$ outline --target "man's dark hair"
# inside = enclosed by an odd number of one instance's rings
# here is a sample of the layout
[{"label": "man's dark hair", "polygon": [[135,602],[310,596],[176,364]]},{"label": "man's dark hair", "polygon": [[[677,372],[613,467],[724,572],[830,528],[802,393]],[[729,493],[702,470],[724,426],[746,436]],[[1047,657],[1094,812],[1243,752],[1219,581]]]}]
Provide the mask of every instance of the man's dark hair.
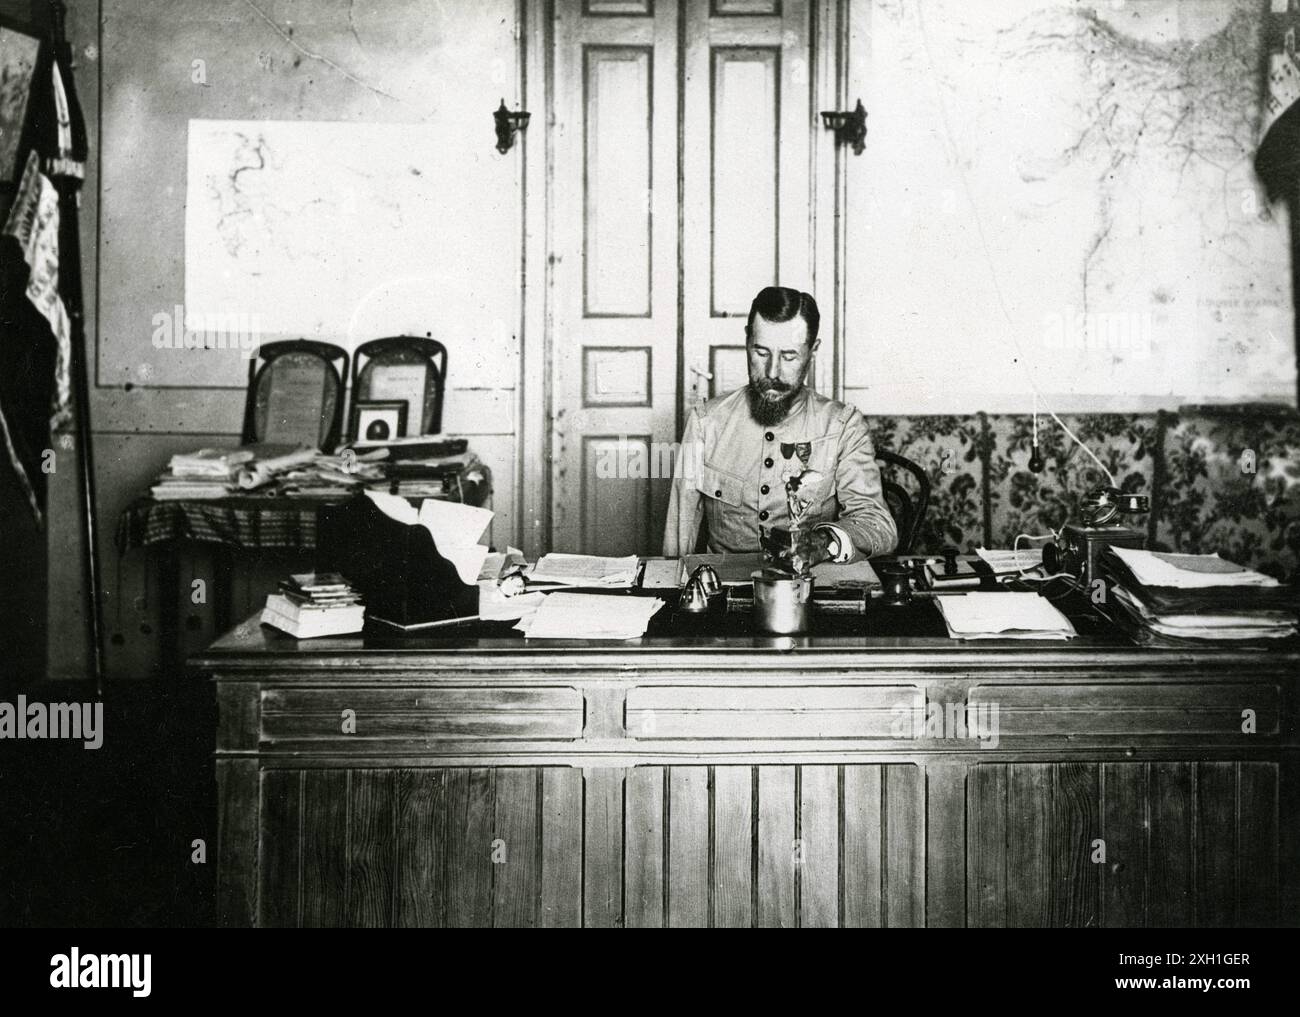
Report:
[{"label": "man's dark hair", "polygon": [[749,313],[746,328],[747,339],[752,338],[754,320],[757,315],[772,323],[784,323],[799,315],[805,322],[807,331],[806,342],[810,344],[817,340],[820,316],[816,301],[810,294],[786,287],[770,286],[761,290],[753,300]]}]

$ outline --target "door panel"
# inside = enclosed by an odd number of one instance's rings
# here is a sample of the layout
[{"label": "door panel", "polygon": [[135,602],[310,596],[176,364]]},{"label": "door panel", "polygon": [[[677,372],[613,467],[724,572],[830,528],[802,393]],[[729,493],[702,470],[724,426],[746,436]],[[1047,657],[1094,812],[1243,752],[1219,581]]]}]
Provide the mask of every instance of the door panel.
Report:
[{"label": "door panel", "polygon": [[667,481],[650,476],[653,444],[674,442],[673,396],[677,369],[676,177],[677,173],[676,3],[591,2],[556,4],[552,270],[554,376],[552,548],[612,555],[658,549],[667,498]]}]

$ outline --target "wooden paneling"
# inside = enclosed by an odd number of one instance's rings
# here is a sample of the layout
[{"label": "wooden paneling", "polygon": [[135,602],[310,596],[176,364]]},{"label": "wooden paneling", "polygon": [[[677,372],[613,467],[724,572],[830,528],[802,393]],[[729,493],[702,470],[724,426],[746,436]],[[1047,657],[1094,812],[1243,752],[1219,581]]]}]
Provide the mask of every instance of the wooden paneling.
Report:
[{"label": "wooden paneling", "polygon": [[716,16],[753,15],[781,15],[781,0],[711,0],[711,15]]},{"label": "wooden paneling", "polygon": [[[603,555],[622,555],[642,551],[657,538],[652,535],[651,510],[651,482],[648,476],[652,453],[650,437],[646,435],[584,436],[582,463],[582,547],[585,553]],[[638,464],[643,468],[629,468],[630,475],[620,475],[628,464]]]},{"label": "wooden paneling", "polygon": [[664,773],[660,768],[645,767],[632,770],[626,777],[625,843],[626,854],[625,885],[626,925],[630,928],[660,928],[664,923]]},{"label": "wooden paneling", "polygon": [[709,399],[741,387],[748,383],[748,357],[747,348],[743,345],[715,345],[709,349]]},{"label": "wooden paneling", "polygon": [[623,857],[623,799],[625,770],[618,768],[591,768],[583,771],[584,781],[583,900],[583,926],[598,928],[617,927],[623,925],[623,873],[621,864],[614,861]]},{"label": "wooden paneling", "polygon": [[713,923],[716,928],[750,927],[753,914],[754,874],[756,859],[753,833],[756,768],[745,766],[721,766],[714,769],[714,789],[713,896],[714,908]]},{"label": "wooden paneling", "polygon": [[493,926],[510,928],[533,927],[537,922],[537,904],[539,893],[538,787],[540,774],[531,768],[502,768],[496,771],[494,835],[490,855],[494,869],[493,892]]},{"label": "wooden paneling", "polygon": [[654,0],[583,0],[583,14],[589,16],[652,16],[654,9]]},{"label": "wooden paneling", "polygon": [[1242,710],[1250,707],[1256,714],[1257,736],[1278,733],[1279,692],[1277,685],[1222,685],[1194,683],[1155,686],[1099,684],[1053,685],[1027,683],[980,685],[970,691],[970,703],[997,705],[1001,739],[1042,735],[1110,735],[1201,734],[1222,736],[1241,734]]},{"label": "wooden paneling", "polygon": [[1279,768],[1276,763],[1106,763],[982,764],[973,768],[967,794],[968,925],[1153,927],[1267,925],[1278,921],[1279,867],[1276,824]]},{"label": "wooden paneling", "polygon": [[583,405],[587,407],[600,406],[623,407],[650,407],[652,403],[652,359],[653,351],[651,347],[586,347],[583,351]]},{"label": "wooden paneling", "polygon": [[396,839],[395,843],[396,925],[400,927],[441,927],[446,925],[445,873],[448,841],[446,785],[449,770],[403,770],[394,773]]},{"label": "wooden paneling", "polygon": [[651,313],[652,218],[651,209],[653,150],[653,49],[646,46],[586,46],[583,53],[584,121],[584,317],[648,317]]},{"label": "wooden paneling", "polygon": [[[337,927],[345,924],[349,889],[347,855],[350,826],[348,814],[350,770],[320,770],[303,772],[300,829],[301,845],[299,853],[301,869],[299,881],[302,888],[299,910],[302,927]],[[288,836],[288,832],[268,831],[269,837]]]},{"label": "wooden paneling", "polygon": [[921,927],[925,921],[925,774],[919,767],[903,765],[883,768],[882,783],[884,803],[882,882],[884,925],[891,927]]},{"label": "wooden paneling", "polygon": [[[262,704],[262,741],[267,744],[305,740],[418,741],[467,738],[567,740],[582,736],[583,696],[575,689],[461,689],[429,690],[392,688],[370,692],[362,699],[348,689],[277,690],[264,693]],[[343,732],[343,713],[349,709],[355,714],[355,732]]]},{"label": "wooden paneling", "polygon": [[780,48],[718,46],[711,52],[711,213],[712,235],[710,266],[712,316],[745,315],[756,291],[777,281],[779,243],[778,214],[779,88],[781,57]]},{"label": "wooden paneling", "polygon": [[393,902],[395,839],[392,771],[360,770],[352,773],[350,784],[348,847],[348,885],[346,923],[349,927],[391,927],[394,923]]},{"label": "wooden paneling", "polygon": [[843,924],[847,927],[882,927],[883,921],[881,888],[883,872],[882,783],[882,766],[844,766],[843,771],[843,845],[842,869],[844,874]]},{"label": "wooden paneling", "polygon": [[543,808],[541,838],[541,912],[539,924],[543,927],[573,927],[582,923],[583,775],[581,771],[564,768],[547,768],[542,770],[542,796]]},{"label": "wooden paneling", "polygon": [[[831,688],[692,687],[663,685],[633,688],[627,693],[627,729],[643,739],[703,738],[720,739],[790,739],[803,738],[888,739],[897,737],[892,732],[898,703],[911,703],[916,689],[904,686],[850,686]],[[655,723],[647,723],[651,714]]]},{"label": "wooden paneling", "polygon": [[707,767],[672,767],[668,768],[669,866],[667,871],[669,924],[673,927],[706,927],[710,923],[710,793]]},{"label": "wooden paneling", "polygon": [[840,768],[835,766],[805,766],[800,768],[799,793],[800,819],[798,837],[800,848],[798,873],[799,881],[799,907],[801,927],[837,927],[840,923],[840,861],[842,853],[840,811]]}]

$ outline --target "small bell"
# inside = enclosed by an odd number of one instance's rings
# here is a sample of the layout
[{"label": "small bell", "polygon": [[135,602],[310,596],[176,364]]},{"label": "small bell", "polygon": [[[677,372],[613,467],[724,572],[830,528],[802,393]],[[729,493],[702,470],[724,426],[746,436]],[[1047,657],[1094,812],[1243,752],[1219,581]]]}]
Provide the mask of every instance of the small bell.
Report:
[{"label": "small bell", "polygon": [[722,585],[716,571],[713,566],[705,564],[697,567],[692,574],[692,579],[698,578],[700,586],[706,597],[713,597],[722,591]]},{"label": "small bell", "polygon": [[679,612],[694,614],[702,614],[707,612],[709,604],[708,596],[705,592],[703,582],[699,574],[694,574],[687,582],[681,594],[678,605]]}]

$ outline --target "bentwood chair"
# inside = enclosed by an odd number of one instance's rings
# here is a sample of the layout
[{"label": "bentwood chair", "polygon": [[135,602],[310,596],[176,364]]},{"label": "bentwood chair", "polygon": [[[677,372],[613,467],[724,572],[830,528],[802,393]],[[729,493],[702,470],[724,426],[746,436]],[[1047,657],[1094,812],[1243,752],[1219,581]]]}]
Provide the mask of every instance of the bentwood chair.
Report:
[{"label": "bentwood chair", "polygon": [[[919,536],[930,498],[931,487],[929,478],[925,470],[913,461],[890,451],[876,450],[876,461],[882,465],[881,476],[884,498],[895,521],[898,534],[897,554],[912,554]],[[891,475],[894,468],[911,474],[915,480],[917,490],[914,496]]]},{"label": "bentwood chair", "polygon": [[447,374],[447,350],[442,343],[431,338],[400,336],[370,340],[356,349],[352,366],[352,402],[376,400],[405,400],[408,404],[408,430],[413,435],[441,433],[443,401]]},{"label": "bentwood chair", "polygon": [[344,391],[349,359],[346,351],[331,344],[308,340],[294,340],[263,344],[249,363],[249,378],[242,437],[243,444],[264,442],[312,446],[332,452],[339,442],[342,430]]}]

